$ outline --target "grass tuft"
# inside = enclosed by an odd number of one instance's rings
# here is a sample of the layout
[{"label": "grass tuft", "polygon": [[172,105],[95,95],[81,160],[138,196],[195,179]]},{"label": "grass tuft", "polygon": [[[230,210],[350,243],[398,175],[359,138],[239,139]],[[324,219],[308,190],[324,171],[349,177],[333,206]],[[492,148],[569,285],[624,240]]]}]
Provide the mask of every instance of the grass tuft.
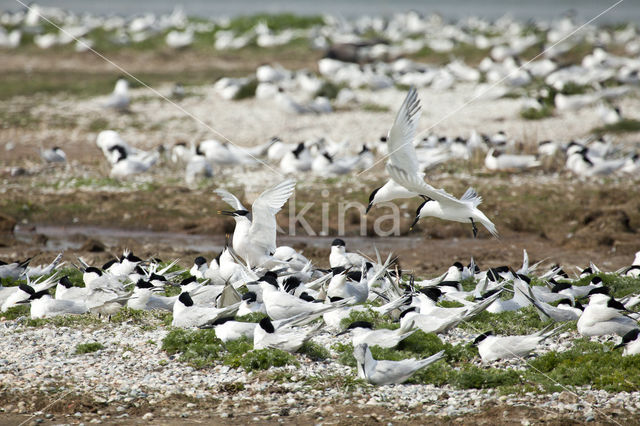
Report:
[{"label": "grass tuft", "polygon": [[224,343],[217,338],[213,329],[197,330],[192,331],[181,329],[175,329],[170,331],[163,341],[162,348],[169,354],[180,354],[179,361],[188,363],[197,368],[203,368],[213,365],[218,361],[234,368],[242,367],[247,371],[261,370],[288,365],[298,365],[295,357],[289,353],[276,349],[252,350],[253,344],[246,338]]},{"label": "grass tuft", "polygon": [[553,115],[553,108],[549,106],[544,106],[540,109],[532,108],[527,108],[520,111],[520,115],[523,119],[530,120],[538,120],[550,117]]},{"label": "grass tuft", "polygon": [[550,321],[542,321],[537,312],[533,306],[528,306],[517,311],[505,312],[495,314],[485,311],[479,314],[470,321],[461,323],[458,327],[472,332],[480,333],[491,330],[498,335],[525,335],[539,330],[550,323]]},{"label": "grass tuft", "polygon": [[242,367],[247,371],[266,370],[272,367],[282,367],[288,365],[299,365],[295,357],[287,352],[277,349],[261,349],[249,351],[242,356],[236,356],[225,359],[225,364],[235,368]]},{"label": "grass tuft", "polygon": [[390,108],[387,106],[375,103],[369,102],[367,103],[362,104],[361,109],[364,111],[373,112],[377,112],[381,113],[390,111]]},{"label": "grass tuft", "polygon": [[310,341],[306,341],[303,345],[297,352],[307,356],[310,360],[315,361],[322,361],[328,359],[330,355],[329,351],[321,345],[317,343]]},{"label": "grass tuft", "polygon": [[254,97],[258,83],[257,79],[250,79],[247,83],[240,87],[237,93],[233,96],[233,100],[240,100]]},{"label": "grass tuft", "polygon": [[314,97],[322,96],[327,98],[331,100],[335,99],[340,91],[344,86],[340,85],[334,83],[329,81],[324,81],[319,90],[315,93]]},{"label": "grass tuft", "polygon": [[95,352],[104,349],[104,347],[101,343],[95,342],[91,342],[93,343],[88,343],[78,344],[76,347],[75,354],[83,354]]},{"label": "grass tuft", "polygon": [[14,320],[21,317],[29,317],[30,313],[30,305],[21,305],[19,306],[15,306],[10,308],[5,312],[1,314],[2,318],[5,320]]},{"label": "grass tuft", "polygon": [[352,323],[358,321],[364,321],[372,323],[374,328],[382,328],[395,329],[399,328],[399,324],[390,322],[387,318],[383,318],[377,313],[370,309],[365,310],[367,311],[352,311],[349,316],[341,321],[341,326],[344,330]]},{"label": "grass tuft", "polygon": [[610,124],[600,127],[592,129],[592,133],[598,134],[609,133],[619,133],[640,132],[640,120],[630,119],[623,119],[618,122],[613,124]]},{"label": "grass tuft", "polygon": [[215,331],[212,329],[191,331],[180,329],[176,329],[169,332],[162,342],[162,349],[170,354],[180,353],[180,361],[186,362],[197,368],[202,368],[212,364],[219,359],[219,354],[223,351],[222,341],[216,337]]}]

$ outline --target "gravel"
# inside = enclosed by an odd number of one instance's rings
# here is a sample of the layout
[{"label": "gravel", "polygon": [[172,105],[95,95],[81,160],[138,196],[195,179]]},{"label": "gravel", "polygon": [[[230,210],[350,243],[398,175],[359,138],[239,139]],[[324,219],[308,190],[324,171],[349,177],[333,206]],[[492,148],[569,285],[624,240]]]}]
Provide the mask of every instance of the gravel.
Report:
[{"label": "gravel", "polygon": [[[191,402],[175,407],[176,418],[199,414],[199,402],[214,399],[218,401],[216,412],[222,418],[232,416],[239,407],[248,412],[266,413],[270,416],[308,414],[311,409],[318,419],[333,416],[339,406],[363,409],[376,407],[394,411],[398,420],[426,414],[439,417],[454,417],[476,412],[495,405],[537,407],[553,415],[567,414],[589,421],[605,411],[625,409],[635,413],[640,409],[640,392],[611,394],[605,391],[584,389],[547,394],[500,395],[496,390],[461,390],[430,385],[358,386],[348,389],[311,385],[304,380],[307,376],[354,376],[356,371],[333,360],[314,362],[298,355],[300,366],[273,368],[268,373],[279,371],[292,374],[290,381],[275,382],[265,373],[249,373],[220,364],[204,369],[195,369],[161,350],[160,345],[167,332],[165,328],[143,329],[138,325],[105,323],[102,327],[77,328],[46,326],[38,328],[24,327],[19,320],[0,322],[0,382],[11,392],[30,394],[38,392],[65,396],[63,392],[86,395],[96,403],[108,405],[112,418],[127,417],[130,407],[153,406],[172,397],[187,397]],[[566,350],[575,335],[566,331],[538,348],[537,353]],[[455,344],[469,342],[474,334],[457,329],[443,337],[444,341]],[[89,342],[100,342],[105,349],[81,355],[75,355],[76,345]],[[313,340],[326,346],[337,341],[348,343],[348,337],[323,333]],[[526,368],[526,361],[517,359],[493,363],[494,367]],[[24,401],[14,405],[0,407],[4,412],[25,413],[29,411]],[[229,383],[241,383],[245,386],[231,393],[222,386]],[[138,413],[145,420],[153,420],[156,414],[149,410]],[[109,418],[98,412],[93,420],[99,422]],[[86,415],[79,411],[72,415],[79,419]]]}]

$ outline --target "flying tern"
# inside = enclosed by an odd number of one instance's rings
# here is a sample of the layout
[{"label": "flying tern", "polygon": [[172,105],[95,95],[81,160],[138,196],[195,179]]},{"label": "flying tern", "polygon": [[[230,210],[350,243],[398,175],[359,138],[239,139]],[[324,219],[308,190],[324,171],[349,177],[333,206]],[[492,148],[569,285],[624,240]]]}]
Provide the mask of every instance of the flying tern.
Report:
[{"label": "flying tern", "polygon": [[389,201],[396,198],[408,198],[419,194],[426,200],[417,211],[415,224],[421,217],[432,216],[464,223],[471,223],[476,237],[477,231],[476,222],[482,223],[494,236],[498,236],[496,227],[477,207],[482,201],[481,197],[470,187],[461,199],[457,199],[442,189],[436,189],[424,181],[424,174],[420,173],[416,152],[413,142],[420,111],[420,103],[416,90],[412,87],[399,110],[394,123],[389,133],[388,142],[390,155],[386,168],[391,178],[386,187],[379,188],[376,193],[371,195],[369,205],[372,206],[381,201]]}]

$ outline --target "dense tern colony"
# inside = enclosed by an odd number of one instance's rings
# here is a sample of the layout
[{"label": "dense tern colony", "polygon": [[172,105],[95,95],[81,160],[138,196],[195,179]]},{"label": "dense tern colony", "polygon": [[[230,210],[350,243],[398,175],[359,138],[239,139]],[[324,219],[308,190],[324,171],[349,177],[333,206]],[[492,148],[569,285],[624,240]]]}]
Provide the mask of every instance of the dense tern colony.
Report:
[{"label": "dense tern colony", "polygon": [[[362,17],[349,20],[328,15],[295,28],[269,28],[266,21],[241,26],[232,19],[193,20],[178,7],[169,15],[157,16],[151,13],[130,17],[77,14],[59,9],[32,5],[27,10],[0,14],[0,47],[17,49],[32,42],[43,49],[75,42],[77,50],[86,50],[98,42],[126,47],[163,35],[168,46],[178,49],[197,43],[209,43],[219,50],[236,50],[251,45],[266,48],[298,42],[325,53],[317,64],[318,71],[287,69],[278,64],[262,64],[253,75],[241,78],[221,78],[213,88],[224,100],[250,96],[273,102],[275,107],[287,114],[320,114],[366,106],[357,91],[416,87],[445,92],[458,84],[465,84],[465,93],[472,99],[520,98],[523,118],[573,115],[584,108],[596,108],[601,128],[635,122],[619,107],[623,97],[635,94],[640,80],[640,36],[633,22],[621,27],[582,26],[568,17],[524,23],[505,16],[492,22],[474,17],[450,23],[437,16],[422,16],[414,12],[396,14],[390,17]],[[489,135],[474,131],[454,137],[432,134],[415,141],[419,166],[423,173],[452,160],[484,159],[484,166],[488,171],[557,170],[561,167],[580,178],[607,176],[635,176],[640,170],[640,155],[632,148],[617,145],[610,138],[597,135],[573,140],[544,140],[527,147],[511,135],[500,132]],[[289,175],[307,171],[320,176],[335,176],[368,170],[387,151],[385,136],[366,141],[335,141],[324,138],[292,142],[274,138],[252,148],[240,148],[215,138],[165,147],[172,161],[185,167],[185,183],[193,186],[199,179],[212,177],[221,168],[231,166],[257,167],[266,163]],[[158,163],[162,153],[142,151],[128,144],[114,131],[103,131],[96,140],[112,167],[110,174],[116,179],[146,172]],[[120,111],[127,111],[132,99],[128,82],[122,78],[102,105]],[[51,147],[40,154],[47,163],[64,163],[68,159],[60,147]],[[473,67],[456,58],[471,48],[485,56]],[[453,58],[441,66],[437,61],[418,62],[425,51]],[[171,93],[176,99],[184,95],[184,87],[178,82]]]},{"label": "dense tern colony", "polygon": [[[586,337],[619,336],[624,356],[640,354],[638,314],[631,310],[640,303],[640,293],[632,293],[621,299],[614,298],[600,276],[602,272],[594,264],[580,270],[578,278],[572,278],[557,265],[539,274],[540,264],[530,265],[526,251],[521,268],[507,266],[483,270],[472,260],[467,267],[457,262],[437,278],[420,280],[399,269],[397,261],[390,253],[385,260],[377,251],[375,260],[347,251],[345,241],[336,238],[332,243],[328,269],[319,268],[298,251],[276,243],[276,215],[294,193],[296,181],[286,179],[266,189],[256,198],[249,209],[234,195],[221,187],[214,192],[232,208],[218,213],[234,218],[235,226],[233,237],[215,259],[196,258],[186,278],[177,278],[187,272],[176,267],[177,260],[166,265],[154,259],[144,260],[129,252],[98,267],[78,259],[83,283],[75,283],[55,272],[60,266],[61,254],[49,265],[30,267],[29,260],[0,265],[0,278],[25,281],[0,289],[3,312],[20,304],[30,304],[31,318],[46,318],[62,315],[93,313],[112,315],[125,306],[140,310],[164,310],[172,313],[172,326],[183,328],[212,328],[224,343],[245,337],[252,343],[254,350],[269,348],[295,353],[310,339],[330,336],[329,342],[347,333],[352,341],[358,377],[376,385],[403,383],[417,371],[443,359],[445,353],[439,352],[423,359],[375,360],[371,347],[394,347],[418,331],[442,335],[445,339],[458,326],[486,311],[489,315],[516,311],[532,306],[551,324],[531,334],[503,336],[482,329],[473,342],[483,363],[488,364],[511,358],[521,359],[535,352],[545,340],[553,338],[566,329],[564,323],[576,322],[578,334]],[[410,89],[385,139],[389,157],[386,167],[390,180],[371,193],[369,209],[379,202],[420,196],[424,200],[416,214],[416,220],[428,216],[470,224],[475,235],[483,231],[475,225],[480,224],[497,238],[498,232],[491,220],[479,210],[481,197],[470,187],[460,199],[425,182],[414,141],[421,108],[417,90]],[[367,320],[345,323],[354,313],[371,311],[400,325],[397,329],[377,328]],[[124,144],[116,144],[114,150],[104,144],[105,155],[117,158],[114,168],[132,156],[146,157]],[[614,272],[617,276],[636,278],[640,277],[640,255],[638,251],[631,266]],[[259,322],[236,321],[238,317],[257,313],[263,314]],[[173,286],[181,288],[178,295],[166,296],[159,293]],[[583,278],[591,278],[587,285],[576,285]],[[462,282],[473,283],[473,289],[465,290]],[[276,142],[255,149],[270,150]]]}]

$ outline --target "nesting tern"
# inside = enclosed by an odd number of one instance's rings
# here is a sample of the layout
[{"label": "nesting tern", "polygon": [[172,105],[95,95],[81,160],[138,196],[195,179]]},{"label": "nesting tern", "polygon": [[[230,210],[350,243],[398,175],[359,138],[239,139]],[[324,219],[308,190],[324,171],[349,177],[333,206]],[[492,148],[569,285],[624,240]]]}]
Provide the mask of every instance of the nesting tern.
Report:
[{"label": "nesting tern", "polygon": [[502,359],[525,357],[530,353],[542,342],[546,339],[556,334],[560,331],[561,327],[551,329],[552,324],[539,331],[530,335],[502,336],[495,336],[492,331],[485,332],[476,337],[473,343],[477,347],[483,362],[491,362]]},{"label": "nesting tern", "polygon": [[624,347],[623,356],[627,356],[640,354],[640,329],[633,329],[624,335],[622,341],[616,348]]},{"label": "nesting tern", "polygon": [[317,332],[318,328],[322,326],[322,323],[316,326],[303,328],[293,327],[286,325],[276,328],[269,318],[263,318],[255,328],[253,341],[254,349],[259,349],[272,348],[279,349],[290,352],[295,352]]},{"label": "nesting tern", "polygon": [[398,361],[375,360],[367,344],[363,343],[354,347],[354,354],[357,364],[358,377],[359,377],[375,385],[401,384],[410,378],[415,372],[436,362],[445,356],[444,351],[441,351],[427,358],[421,360],[417,360],[412,358]]},{"label": "nesting tern", "polygon": [[185,328],[194,327],[199,327],[214,322],[218,319],[235,313],[237,311],[239,304],[220,309],[203,305],[196,305],[188,292],[182,292],[174,303],[173,310],[173,315],[172,326]]}]

